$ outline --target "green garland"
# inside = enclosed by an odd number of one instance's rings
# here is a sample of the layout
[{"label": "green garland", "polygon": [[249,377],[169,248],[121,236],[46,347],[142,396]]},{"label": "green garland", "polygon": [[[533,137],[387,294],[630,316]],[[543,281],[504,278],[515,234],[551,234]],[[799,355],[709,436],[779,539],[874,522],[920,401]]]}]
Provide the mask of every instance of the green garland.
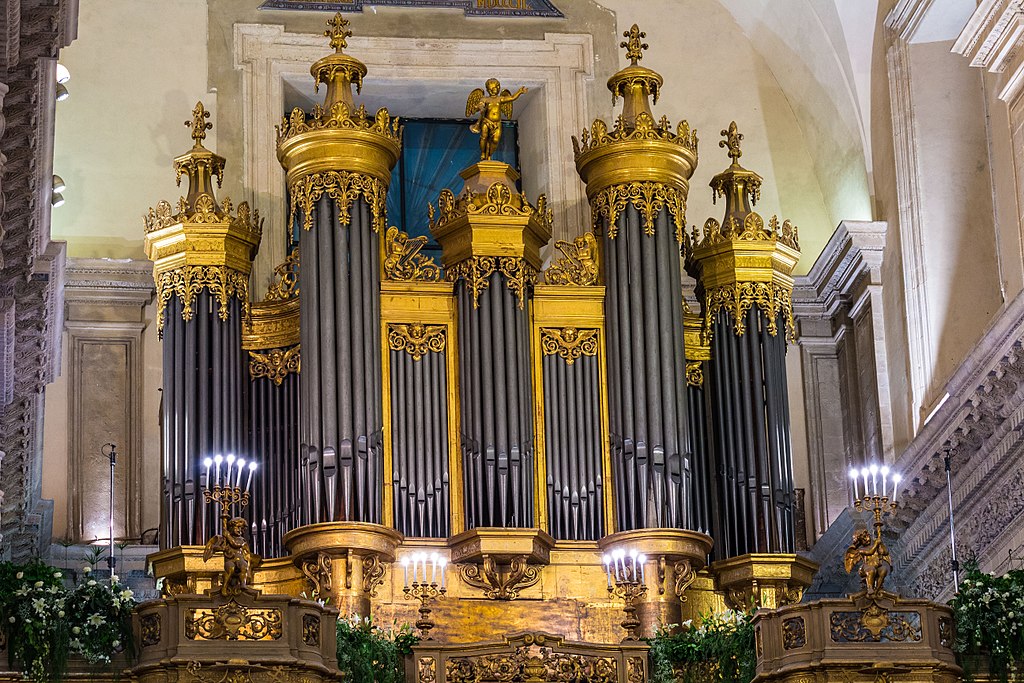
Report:
[{"label": "green garland", "polygon": [[727,612],[701,615],[698,626],[687,620],[681,627],[672,626],[659,630],[655,637],[649,640],[651,679],[652,683],[706,683],[710,681],[725,683],[749,683],[754,679],[756,662],[754,642],[753,612]]},{"label": "green garland", "polygon": [[337,653],[339,669],[345,674],[344,680],[368,683],[401,683],[404,679],[404,668],[405,656],[412,653],[412,647],[421,640],[408,625],[383,628],[375,625],[370,617],[363,618],[355,614],[347,620],[339,619],[337,625]]},{"label": "green garland", "polygon": [[1013,570],[998,578],[980,571],[975,561],[965,562],[963,578],[958,592],[950,604],[954,612],[956,635],[954,649],[961,657],[966,673],[970,676],[973,662],[979,658],[986,659],[991,673],[1005,683],[1012,671],[1019,670],[1024,662],[1024,570]]},{"label": "green garland", "polygon": [[0,561],[0,625],[4,630],[10,667],[36,683],[61,680],[66,670],[68,654],[76,654],[93,664],[108,664],[116,653],[131,649],[131,613],[135,603],[131,590],[121,585],[115,575],[109,582],[90,579],[91,568],[86,567],[78,584],[67,587],[62,572],[38,560],[22,565]]}]

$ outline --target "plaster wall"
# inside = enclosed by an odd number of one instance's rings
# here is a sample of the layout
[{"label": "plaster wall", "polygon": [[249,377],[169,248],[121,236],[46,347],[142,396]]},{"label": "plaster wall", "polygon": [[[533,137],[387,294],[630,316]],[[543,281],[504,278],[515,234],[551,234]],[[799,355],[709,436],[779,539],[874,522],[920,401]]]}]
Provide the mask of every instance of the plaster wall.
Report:
[{"label": "plaster wall", "polygon": [[[207,0],[81,0],[78,39],[61,53],[60,62],[70,69],[69,98],[58,104],[54,148],[54,171],[66,180],[65,205],[53,211],[52,238],[68,242],[68,257],[144,258],[142,214],[162,198],[173,202],[184,192],[176,187],[171,161],[189,147],[188,131],[182,125],[199,99],[216,111],[216,97],[207,90]],[[206,143],[216,149],[216,127]]]}]

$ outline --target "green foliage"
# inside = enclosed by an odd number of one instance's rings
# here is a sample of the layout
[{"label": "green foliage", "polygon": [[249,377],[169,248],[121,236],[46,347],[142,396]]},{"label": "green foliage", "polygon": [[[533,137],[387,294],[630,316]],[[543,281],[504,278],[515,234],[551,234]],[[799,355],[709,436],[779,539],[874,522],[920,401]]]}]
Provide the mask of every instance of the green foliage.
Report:
[{"label": "green foliage", "polygon": [[959,591],[950,603],[954,612],[956,636],[954,650],[959,653],[967,666],[974,658],[969,655],[984,655],[988,660],[990,672],[1005,682],[1012,670],[1018,670],[1024,662],[1024,570],[1015,570],[998,577],[981,572],[975,562],[966,562]]},{"label": "green foliage", "polygon": [[702,615],[697,625],[688,620],[680,627],[672,626],[662,629],[650,641],[650,666],[652,683],[707,683],[714,680],[723,683],[749,683],[754,679],[756,662],[752,612],[728,612]]},{"label": "green foliage", "polygon": [[63,573],[37,560],[24,565],[17,565],[7,562],[0,563],[0,624],[5,630],[11,665],[33,682],[60,681],[66,668],[68,654],[78,654],[93,663],[109,663],[112,656],[130,645],[131,629],[130,615],[135,603],[130,591],[118,583],[116,576],[108,583],[89,578],[90,567],[83,569],[84,578],[72,588],[65,586]]},{"label": "green foliage", "polygon": [[354,615],[347,620],[339,619],[337,625],[337,650],[338,664],[347,681],[358,681],[362,683],[401,683],[404,679],[404,657],[412,652],[412,647],[421,640],[408,625],[383,628],[373,623],[370,617],[362,618]]}]

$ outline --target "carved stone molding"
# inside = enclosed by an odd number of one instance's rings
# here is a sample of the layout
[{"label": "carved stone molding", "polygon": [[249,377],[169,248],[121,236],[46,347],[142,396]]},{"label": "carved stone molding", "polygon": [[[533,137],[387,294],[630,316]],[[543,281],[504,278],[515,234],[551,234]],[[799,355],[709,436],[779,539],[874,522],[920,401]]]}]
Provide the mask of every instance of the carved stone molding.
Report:
[{"label": "carved stone molding", "polygon": [[953,46],[952,51],[970,59],[971,66],[985,69],[990,72],[1004,74],[998,98],[1011,104],[1019,95],[1024,84],[1024,55],[1020,50],[1024,37],[1024,2],[1020,0],[982,0],[977,7]]}]

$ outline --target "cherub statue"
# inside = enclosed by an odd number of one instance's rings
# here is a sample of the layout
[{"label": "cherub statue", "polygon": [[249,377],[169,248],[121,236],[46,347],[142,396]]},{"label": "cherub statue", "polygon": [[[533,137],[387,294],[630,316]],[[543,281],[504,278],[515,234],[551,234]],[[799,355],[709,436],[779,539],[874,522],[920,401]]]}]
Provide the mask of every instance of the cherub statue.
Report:
[{"label": "cherub statue", "polygon": [[891,568],[891,558],[888,550],[882,541],[880,533],[875,539],[867,529],[860,529],[854,533],[852,543],[846,551],[844,558],[844,563],[847,573],[851,572],[856,565],[860,564],[859,576],[864,580],[868,597],[874,597],[880,594],[883,590],[884,581]]},{"label": "cherub statue", "polygon": [[471,127],[471,131],[480,135],[481,160],[490,160],[498,146],[501,136],[503,118],[512,118],[513,102],[526,92],[527,88],[521,87],[513,94],[507,89],[501,90],[499,80],[492,78],[486,81],[484,89],[477,88],[470,95],[467,102],[466,117],[479,113],[478,121]]},{"label": "cherub statue", "polygon": [[211,537],[205,546],[203,560],[208,561],[216,550],[224,553],[224,571],[221,584],[221,593],[225,598],[236,595],[246,588],[252,579],[252,574],[255,567],[254,558],[245,537],[247,523],[244,518],[235,517],[224,522],[224,533]]}]

